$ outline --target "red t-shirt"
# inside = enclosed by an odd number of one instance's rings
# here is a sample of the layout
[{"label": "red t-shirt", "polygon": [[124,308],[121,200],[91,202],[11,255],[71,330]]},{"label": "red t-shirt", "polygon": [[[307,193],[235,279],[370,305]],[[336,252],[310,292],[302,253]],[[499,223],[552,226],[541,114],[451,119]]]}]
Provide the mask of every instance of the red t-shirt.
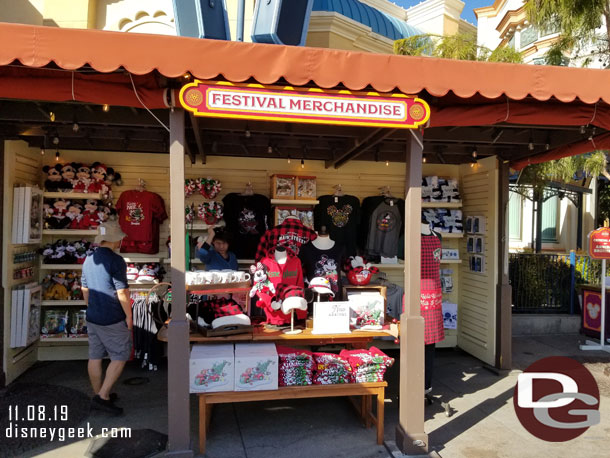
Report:
[{"label": "red t-shirt", "polygon": [[158,247],[159,237],[159,227],[160,223],[167,219],[167,215],[163,199],[156,193],[145,191],[130,190],[122,193],[116,205],[116,209],[118,213],[120,226],[127,236],[123,242],[127,244],[135,242],[152,244]]}]

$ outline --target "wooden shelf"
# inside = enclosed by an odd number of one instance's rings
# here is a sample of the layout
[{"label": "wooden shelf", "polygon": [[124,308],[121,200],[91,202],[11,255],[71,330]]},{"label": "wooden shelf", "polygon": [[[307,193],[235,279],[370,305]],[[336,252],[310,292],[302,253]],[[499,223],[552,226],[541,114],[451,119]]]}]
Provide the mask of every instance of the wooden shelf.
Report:
[{"label": "wooden shelf", "polygon": [[[186,230],[207,230],[210,226],[209,224],[203,223],[194,223],[192,224],[186,224]],[[212,226],[219,227],[225,227],[226,223],[222,220],[216,224]]]},{"label": "wooden shelf", "polygon": [[238,264],[242,264],[251,265],[255,264],[255,260],[253,259],[238,259]]},{"label": "wooden shelf", "polygon": [[128,284],[130,286],[150,287],[152,287],[157,285],[161,282],[153,283],[155,282],[143,282],[139,283],[134,281],[129,281]]},{"label": "wooden shelf", "polygon": [[82,270],[82,264],[46,264],[43,263],[40,265],[40,269],[45,270]]},{"label": "wooden shelf", "polygon": [[439,234],[442,238],[443,239],[461,238],[465,237],[463,233],[446,233],[440,232]]},{"label": "wooden shelf", "polygon": [[74,236],[81,236],[86,235],[95,236],[99,233],[97,229],[81,230],[83,229],[43,229],[43,235],[51,235]]},{"label": "wooden shelf", "polygon": [[458,202],[422,202],[421,205],[422,208],[449,208],[454,209],[463,207],[462,206],[462,202],[460,201],[456,201]]},{"label": "wooden shelf", "polygon": [[245,292],[249,292],[251,288],[249,280],[244,282],[235,283],[196,285],[186,285],[186,291],[195,291],[205,293],[228,293]]},{"label": "wooden shelf", "polygon": [[102,198],[100,193],[86,193],[64,192],[44,192],[43,195],[44,198],[55,198],[76,199],[95,199],[99,200]]},{"label": "wooden shelf", "polygon": [[63,344],[70,343],[88,343],[88,337],[45,337],[47,338],[41,336],[40,341],[40,345],[49,345],[55,343],[59,343]]},{"label": "wooden shelf", "polygon": [[441,259],[441,264],[461,264],[463,260],[459,259]]},{"label": "wooden shelf", "polygon": [[[237,261],[239,265],[251,265],[255,263],[253,259],[238,259]],[[197,258],[193,258],[195,259],[191,259],[191,264],[203,264],[203,262]],[[162,260],[163,263],[170,264],[171,262],[171,258],[167,258]]]},{"label": "wooden shelf", "polygon": [[131,253],[125,253],[121,255],[127,263],[159,263],[163,261],[164,256],[147,255],[143,255],[135,253],[129,254]]},{"label": "wooden shelf", "polygon": [[376,267],[381,270],[400,269],[404,269],[404,262],[399,262],[395,264],[384,263],[372,264],[372,266]]},{"label": "wooden shelf", "polygon": [[41,302],[41,306],[46,307],[52,307],[59,306],[57,307],[68,306],[86,306],[86,304],[84,300],[44,300]]},{"label": "wooden shelf", "polygon": [[318,204],[320,202],[317,200],[301,200],[293,199],[295,200],[289,199],[271,199],[271,205],[278,205],[301,206],[313,206]]}]

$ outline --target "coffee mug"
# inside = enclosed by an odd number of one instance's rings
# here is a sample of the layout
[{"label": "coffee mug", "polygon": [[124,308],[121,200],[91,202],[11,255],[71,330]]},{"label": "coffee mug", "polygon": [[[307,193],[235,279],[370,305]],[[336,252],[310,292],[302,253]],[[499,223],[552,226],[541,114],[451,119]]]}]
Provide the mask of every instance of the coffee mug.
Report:
[{"label": "coffee mug", "polygon": [[206,272],[202,272],[202,284],[214,284],[219,282],[219,279],[218,272],[210,271],[204,271]]},{"label": "coffee mug", "polygon": [[230,270],[226,271],[222,271],[218,272],[218,283],[231,283],[233,280],[233,274],[234,272]]},{"label": "coffee mug", "polygon": [[233,281],[236,282],[242,282],[249,281],[251,277],[249,273],[241,271],[235,271],[233,274]]}]

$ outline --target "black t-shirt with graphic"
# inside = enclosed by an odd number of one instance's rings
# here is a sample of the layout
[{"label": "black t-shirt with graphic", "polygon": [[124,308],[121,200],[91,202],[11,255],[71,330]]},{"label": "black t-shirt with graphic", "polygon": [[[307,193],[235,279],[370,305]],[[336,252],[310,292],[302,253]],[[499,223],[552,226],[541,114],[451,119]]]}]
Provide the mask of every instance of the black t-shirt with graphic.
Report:
[{"label": "black t-shirt with graphic", "polygon": [[253,259],[255,255],[257,246],[260,239],[267,229],[272,226],[271,211],[271,207],[270,200],[265,196],[258,194],[248,195],[244,195],[237,193],[230,193],[223,198],[224,210],[224,218],[226,225],[226,229],[233,235],[230,250],[234,252],[239,259]]},{"label": "black t-shirt with graphic", "polygon": [[316,230],[320,230],[321,226],[326,226],[331,239],[345,247],[346,256],[357,255],[357,250],[356,244],[357,236],[357,232],[360,216],[360,202],[357,197],[349,195],[340,196],[326,195],[318,198],[319,202],[314,211],[314,222]]},{"label": "black t-shirt with graphic", "polygon": [[311,242],[302,246],[299,253],[299,258],[302,260],[304,276],[309,282],[315,277],[323,277],[329,280],[332,289],[335,294],[335,300],[339,299],[342,291],[341,284],[341,267],[343,263],[345,250],[343,246],[336,242],[334,246],[327,250],[321,250],[316,247]]}]

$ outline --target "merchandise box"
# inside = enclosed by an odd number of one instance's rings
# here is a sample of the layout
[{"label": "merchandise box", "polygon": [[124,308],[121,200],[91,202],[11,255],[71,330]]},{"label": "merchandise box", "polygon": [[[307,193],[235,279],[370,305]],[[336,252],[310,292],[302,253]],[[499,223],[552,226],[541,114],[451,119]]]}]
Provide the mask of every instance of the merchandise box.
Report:
[{"label": "merchandise box", "polygon": [[274,343],[235,343],[235,391],[278,390],[278,357],[276,347]]},{"label": "merchandise box", "polygon": [[191,352],[189,364],[189,385],[191,393],[217,392],[220,391],[233,391],[235,378],[234,351],[233,344],[208,344],[204,345],[193,345]]},{"label": "merchandise box", "polygon": [[272,199],[295,199],[295,175],[271,175],[271,195]]},{"label": "merchandise box", "polygon": [[305,200],[316,200],[316,176],[297,176],[295,186],[296,199]]}]

